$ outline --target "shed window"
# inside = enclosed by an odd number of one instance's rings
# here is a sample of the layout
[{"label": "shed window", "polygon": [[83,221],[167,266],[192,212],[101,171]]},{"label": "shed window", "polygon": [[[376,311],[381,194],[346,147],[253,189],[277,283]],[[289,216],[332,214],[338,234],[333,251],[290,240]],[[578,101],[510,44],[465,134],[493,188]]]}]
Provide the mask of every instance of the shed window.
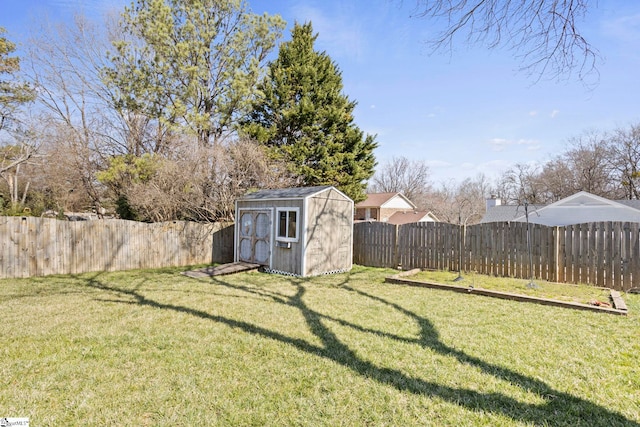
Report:
[{"label": "shed window", "polygon": [[284,241],[298,241],[298,209],[291,209],[287,210],[283,209],[278,209],[277,213],[278,215],[277,240]]}]

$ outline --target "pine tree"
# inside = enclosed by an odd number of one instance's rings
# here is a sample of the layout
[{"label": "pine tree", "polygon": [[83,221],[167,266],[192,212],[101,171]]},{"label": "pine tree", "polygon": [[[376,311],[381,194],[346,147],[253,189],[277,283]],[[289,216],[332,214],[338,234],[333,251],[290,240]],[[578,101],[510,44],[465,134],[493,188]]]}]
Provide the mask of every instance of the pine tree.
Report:
[{"label": "pine tree", "polygon": [[343,94],[342,76],[336,65],[325,52],[316,52],[313,45],[318,35],[313,35],[311,22],[303,25],[295,24],[292,33],[292,40],[283,44],[280,48],[278,58],[269,64],[268,76],[259,86],[261,95],[254,104],[254,109],[242,126],[242,130],[266,146],[274,157],[285,160],[289,166],[290,172],[299,177],[299,183],[306,186],[323,185],[333,185],[357,202],[365,198],[366,181],[373,175],[376,162],[373,152],[376,147],[375,136],[366,135],[354,124],[353,111],[356,104]]},{"label": "pine tree", "polygon": [[275,46],[285,24],[280,16],[258,15],[251,13],[245,0],[135,0],[122,16],[123,39],[114,41],[115,52],[111,54],[112,65],[104,70],[106,83],[117,93],[116,108],[143,114],[171,128],[196,134],[203,146],[221,141],[237,123],[237,118],[246,112],[268,54]]}]

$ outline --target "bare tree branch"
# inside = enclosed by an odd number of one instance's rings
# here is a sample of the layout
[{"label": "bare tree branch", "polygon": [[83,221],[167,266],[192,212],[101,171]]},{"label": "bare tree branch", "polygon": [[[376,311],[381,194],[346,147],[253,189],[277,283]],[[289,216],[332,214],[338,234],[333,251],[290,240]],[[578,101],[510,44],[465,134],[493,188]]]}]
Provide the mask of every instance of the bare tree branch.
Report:
[{"label": "bare tree branch", "polygon": [[577,72],[578,76],[586,84],[586,76],[597,75],[597,63],[600,57],[599,53],[582,35],[578,25],[589,9],[588,0],[417,0],[415,16],[444,22],[445,29],[428,42],[435,50],[452,48],[455,38],[466,33],[465,42],[469,44],[482,44],[489,48],[506,47],[512,50],[521,63],[521,70],[540,79],[545,76],[554,79],[569,78],[573,72]]}]

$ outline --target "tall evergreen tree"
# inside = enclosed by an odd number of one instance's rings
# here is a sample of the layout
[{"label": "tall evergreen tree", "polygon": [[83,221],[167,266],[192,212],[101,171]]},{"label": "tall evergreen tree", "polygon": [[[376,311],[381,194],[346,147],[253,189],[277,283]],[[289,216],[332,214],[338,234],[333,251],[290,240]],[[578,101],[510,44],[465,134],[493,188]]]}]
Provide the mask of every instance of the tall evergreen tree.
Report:
[{"label": "tall evergreen tree", "polygon": [[259,86],[261,95],[255,102],[254,109],[243,125],[243,131],[269,148],[273,156],[286,161],[292,173],[298,177],[301,185],[334,185],[357,202],[365,198],[366,181],[373,175],[376,162],[373,152],[376,147],[375,136],[365,135],[354,123],[353,113],[356,103],[342,93],[343,87],[341,74],[336,65],[326,53],[314,51],[314,43],[317,37],[313,32],[311,22],[303,25],[295,24],[292,33],[292,40],[281,45],[278,58],[269,64],[268,76]]}]

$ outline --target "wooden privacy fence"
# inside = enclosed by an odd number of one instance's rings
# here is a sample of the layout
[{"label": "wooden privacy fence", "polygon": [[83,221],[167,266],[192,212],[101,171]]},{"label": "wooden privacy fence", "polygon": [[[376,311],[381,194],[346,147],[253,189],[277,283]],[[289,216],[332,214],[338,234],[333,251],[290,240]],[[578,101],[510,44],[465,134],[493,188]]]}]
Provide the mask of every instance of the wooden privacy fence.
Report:
[{"label": "wooden privacy fence", "polygon": [[97,271],[114,271],[132,269],[190,265],[217,262],[227,262],[233,260],[233,227],[225,224],[204,224],[180,221],[159,223],[143,223],[121,220],[65,221],[46,218],[22,217],[0,217],[0,278],[12,278],[38,276],[54,274],[74,274]]},{"label": "wooden privacy fence", "polygon": [[457,225],[441,223],[416,223],[397,226],[378,222],[361,222],[354,225],[354,263],[367,266],[409,269],[418,268],[471,272],[506,277],[531,278],[568,283],[581,283],[621,290],[637,287],[640,280],[640,224],[611,222],[591,223],[557,227],[529,224],[519,222],[478,224],[464,228]]},{"label": "wooden privacy fence", "polygon": [[[622,290],[638,287],[640,282],[640,224],[611,222],[591,223],[557,227],[529,224],[517,222],[480,224],[462,228],[456,225],[441,223],[417,223],[398,226],[380,222],[363,222],[354,224],[354,263],[367,266],[406,269],[419,268],[471,272],[506,277],[531,278],[570,283],[582,283]],[[55,274],[74,274],[96,271],[110,271],[227,262],[233,261],[233,224],[204,224],[180,221],[150,224],[120,220],[79,221],[73,222],[31,217],[0,217],[0,278],[28,277]]]}]

